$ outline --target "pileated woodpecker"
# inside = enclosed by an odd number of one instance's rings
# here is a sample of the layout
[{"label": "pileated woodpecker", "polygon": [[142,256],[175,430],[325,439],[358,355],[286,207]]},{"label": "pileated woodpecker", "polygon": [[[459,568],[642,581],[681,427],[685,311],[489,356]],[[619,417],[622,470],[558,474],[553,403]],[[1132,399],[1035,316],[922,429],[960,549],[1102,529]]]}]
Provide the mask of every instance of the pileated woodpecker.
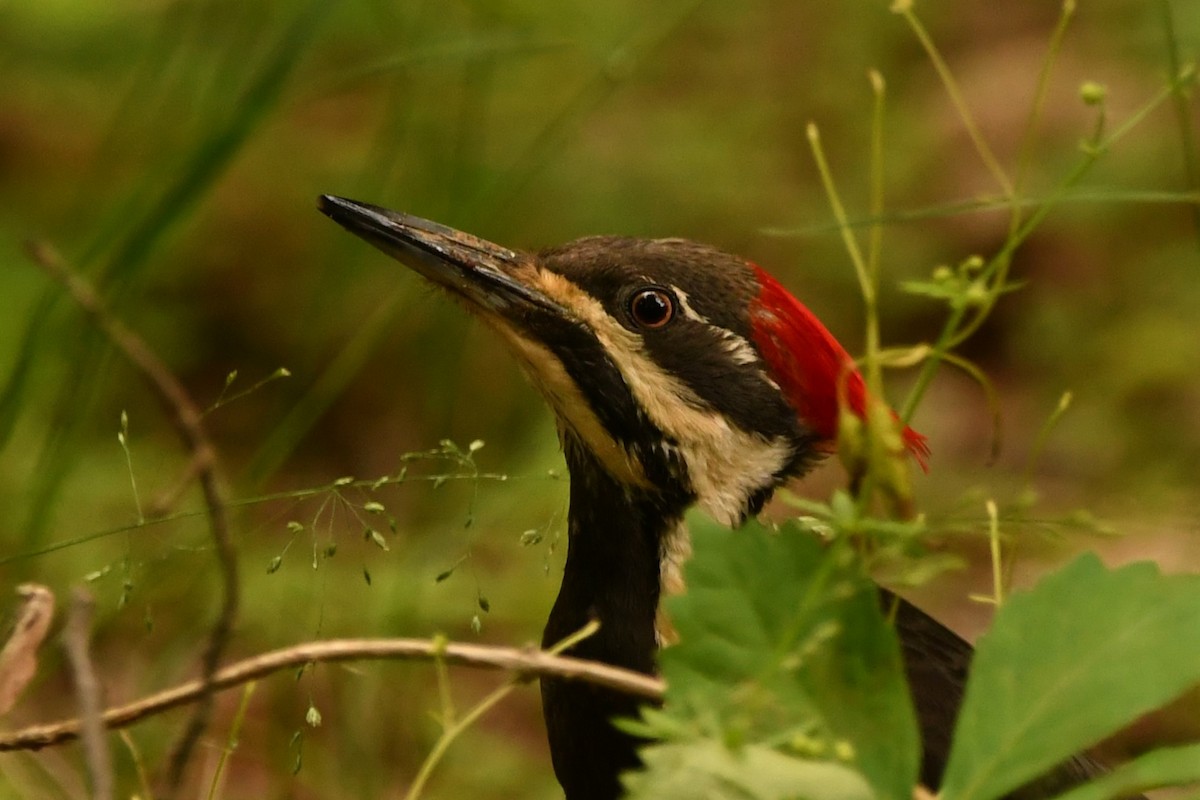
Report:
[{"label": "pileated woodpecker", "polygon": [[[427,220],[346,199],[323,195],[319,209],[341,225],[458,297],[502,336],[553,409],[570,474],[569,545],[561,587],[544,632],[543,645],[552,645],[597,618],[601,629],[572,649],[571,654],[647,673],[655,671],[656,619],[662,587],[676,581],[689,545],[680,524],[685,510],[695,503],[724,524],[735,525],[758,512],[779,484],[806,471],[835,446],[840,379],[850,407],[861,415],[866,390],[848,355],[818,319],[764,270],[737,257],[686,239],[586,238],[534,254],[508,249]],[[638,740],[610,726],[611,718],[635,715],[637,703],[625,695],[576,682],[546,679],[542,683],[543,708],[556,774],[570,800],[601,800],[620,796],[619,772],[637,765]],[[922,783],[935,787],[940,780],[972,650],[966,642],[918,609],[900,600],[896,621],[924,740]],[[1081,780],[1093,771],[1088,761],[1076,758],[1026,797],[1051,795],[1052,787]],[[928,456],[924,438],[906,427],[902,440],[918,460]]]}]

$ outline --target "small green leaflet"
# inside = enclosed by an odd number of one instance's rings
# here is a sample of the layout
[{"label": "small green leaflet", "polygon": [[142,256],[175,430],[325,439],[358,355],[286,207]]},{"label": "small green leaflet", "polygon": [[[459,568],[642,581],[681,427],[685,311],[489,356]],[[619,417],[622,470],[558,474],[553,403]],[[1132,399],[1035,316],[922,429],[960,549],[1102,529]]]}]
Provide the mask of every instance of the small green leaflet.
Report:
[{"label": "small green leaflet", "polygon": [[[663,711],[645,716],[641,730],[669,741],[645,749],[646,772],[628,777],[636,797],[685,798],[760,798],[809,796],[803,786],[816,786],[827,775],[830,789],[811,796],[909,799],[918,773],[919,741],[895,632],[884,618],[876,589],[851,551],[842,545],[823,546],[812,533],[792,523],[776,533],[754,522],[734,532],[698,516],[691,517],[694,553],[686,568],[687,593],[666,602],[681,643],[662,652],[661,662],[668,689]],[[678,771],[697,762],[706,764],[691,789]],[[792,791],[782,793],[782,774],[797,782]]]},{"label": "small green leaflet", "polygon": [[841,764],[797,759],[763,745],[749,745],[734,752],[716,741],[701,740],[687,743],[668,743],[649,748],[643,752],[647,767],[644,771],[626,774],[627,800],[662,800],[666,798],[736,798],[740,800],[794,800],[798,798],[819,798],[823,800],[870,800],[874,797],[870,787],[859,773]]}]

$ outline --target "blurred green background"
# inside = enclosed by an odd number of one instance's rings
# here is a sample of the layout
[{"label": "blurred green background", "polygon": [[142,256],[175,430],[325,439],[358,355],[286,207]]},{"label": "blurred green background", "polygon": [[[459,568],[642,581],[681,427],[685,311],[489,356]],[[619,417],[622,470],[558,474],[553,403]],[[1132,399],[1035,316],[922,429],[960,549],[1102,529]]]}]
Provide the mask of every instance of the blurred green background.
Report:
[{"label": "blurred green background", "polygon": [[[231,495],[245,593],[230,658],[316,637],[430,635],[518,645],[536,640],[558,584],[567,489],[550,417],[498,344],[442,296],[314,211],[318,193],[339,194],[428,216],[511,246],[536,248],[594,232],[697,238],[743,254],[774,272],[854,350],[862,343],[861,299],[808,152],[804,125],[815,120],[852,214],[865,209],[871,100],[867,69],[887,78],[887,190],[889,209],[913,211],[997,193],[916,40],[885,2],[373,2],[7,0],[0,10],[0,592],[33,579],[60,593],[85,580],[100,603],[95,655],[111,702],[128,700],[193,675],[219,593],[204,518],[197,514],[141,527],[118,430],[126,410],[130,459],[143,509],[173,489],[187,461],[153,393],[21,251],[23,239],[50,241],[175,370],[201,405],[247,388],[284,366],[292,373],[208,414]],[[989,414],[979,388],[952,372],[941,375],[914,422],[932,441],[933,472],[916,480],[922,505],[933,517],[981,519],[983,497],[1015,498],[1037,433],[1065,390],[1075,395],[1038,464],[1039,518],[1065,521],[1010,532],[1063,535],[1081,507],[1127,537],[1073,543],[1104,548],[1114,559],[1153,556],[1173,570],[1200,565],[1200,244],[1195,103],[1160,104],[1084,181],[1088,199],[1062,205],[1017,256],[1013,275],[1029,284],[1008,297],[966,350],[996,381],[1004,411],[1004,450],[991,462]],[[438,735],[434,672],[428,665],[371,663],[280,675],[260,683],[219,797],[397,797]],[[1085,79],[1106,84],[1113,125],[1143,106],[1200,47],[1200,4],[1162,0],[1081,2],[1059,58],[1026,189],[1044,197],[1077,161],[1094,116],[1077,95]],[[1014,165],[1058,4],[969,1],[917,4],[1001,161]],[[1003,244],[1008,218],[995,212],[922,214],[887,226],[882,307],[886,343],[927,341],[937,334],[945,309],[897,285]],[[535,688],[523,688],[467,734],[435,774],[429,797],[555,797]],[[85,773],[76,748],[0,756],[0,797],[83,797]],[[73,714],[71,687],[57,647],[47,647],[40,675],[5,727]],[[207,791],[238,698],[228,692],[188,779],[195,791]],[[138,757],[155,772],[184,717],[177,711],[131,730]],[[395,475],[405,464],[414,480],[372,491],[256,499],[326,485],[338,477]],[[933,588],[961,628],[976,628],[985,612],[962,599],[970,570]],[[463,707],[498,683],[497,675],[456,670],[453,684]],[[403,454],[439,448],[439,440],[487,442],[470,462]],[[131,750],[112,738],[124,796],[137,789]],[[794,489],[821,498],[840,481],[831,464]],[[384,504],[396,527],[360,508],[371,499]],[[378,525],[389,550],[363,537],[365,525]],[[193,487],[173,510],[202,508]],[[311,702],[324,724],[304,724]]]}]

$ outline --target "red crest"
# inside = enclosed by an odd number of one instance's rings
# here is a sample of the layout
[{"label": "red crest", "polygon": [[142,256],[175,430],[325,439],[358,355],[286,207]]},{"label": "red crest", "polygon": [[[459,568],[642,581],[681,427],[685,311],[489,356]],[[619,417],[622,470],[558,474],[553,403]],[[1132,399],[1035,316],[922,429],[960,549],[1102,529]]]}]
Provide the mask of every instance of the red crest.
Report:
[{"label": "red crest", "polygon": [[[752,265],[761,287],[759,295],[752,307],[750,320],[755,343],[771,370],[773,377],[803,421],[817,433],[832,450],[838,434],[839,382],[843,382],[847,406],[862,419],[865,415],[867,392],[862,375],[855,367],[852,358],[816,316],[769,274],[756,265]],[[904,444],[925,471],[930,452],[925,436],[906,426],[902,432]]]}]

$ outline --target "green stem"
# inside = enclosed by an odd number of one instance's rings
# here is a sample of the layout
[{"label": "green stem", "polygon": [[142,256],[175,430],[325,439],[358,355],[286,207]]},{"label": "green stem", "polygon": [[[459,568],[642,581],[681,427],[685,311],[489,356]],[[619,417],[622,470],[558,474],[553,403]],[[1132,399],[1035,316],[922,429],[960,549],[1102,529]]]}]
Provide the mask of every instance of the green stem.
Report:
[{"label": "green stem", "polygon": [[[1014,187],[1015,191],[1014,201],[1024,186],[1032,159],[1033,146],[1043,113],[1048,92],[1050,74],[1061,48],[1066,31],[1074,14],[1076,5],[1075,0],[1064,0],[1058,22],[1052,36],[1039,74],[1030,116],[1020,144]],[[1009,233],[1013,233],[1020,227],[1022,204],[1013,202]]]},{"label": "green stem", "polygon": [[241,730],[245,720],[250,700],[257,683],[251,680],[243,689],[241,700],[238,707],[227,739],[226,746],[222,750],[210,784],[207,800],[215,800],[224,770],[230,755],[237,749]]},{"label": "green stem", "polygon": [[912,10],[911,3],[899,3],[893,8],[905,18],[926,53],[943,84],[967,132],[983,162],[1000,187],[1005,197],[1011,202],[1016,196],[1012,183],[984,138],[967,105],[959,87],[950,70],[928,32]]},{"label": "green stem", "polygon": [[999,520],[997,504],[991,498],[985,503],[989,519],[989,537],[993,584],[993,602],[998,609],[1004,603],[1004,586],[1002,561],[1001,542],[999,532]]},{"label": "green stem", "polygon": [[[869,228],[866,278],[871,290],[864,298],[866,321],[866,353],[867,381],[871,391],[879,395],[882,391],[882,380],[879,356],[880,340],[878,309],[878,288],[883,228],[882,223],[877,221]],[[870,184],[870,200],[869,213],[875,221],[881,219],[884,211],[884,106],[886,87],[883,77],[878,71],[872,70],[869,75],[874,96],[871,135]]]},{"label": "green stem", "polygon": [[[453,742],[466,730],[524,681],[523,676],[517,675],[507,681],[485,697],[460,719],[447,727],[445,729],[424,761],[405,796],[405,800],[418,800],[433,770],[444,756]],[[557,655],[594,634],[600,627],[599,621],[593,620],[582,628],[550,648],[548,652]]]},{"label": "green stem", "polygon": [[833,180],[831,171],[821,145],[819,131],[815,123],[809,122],[806,132],[821,179],[845,246],[853,263],[865,304],[870,308],[874,308],[875,298],[874,288],[869,278],[866,262],[859,247],[857,240],[849,223],[849,219]]},{"label": "green stem", "polygon": [[965,327],[959,328],[968,311],[966,304],[953,307],[900,412],[901,419],[907,423],[929,387],[946,352],[962,343],[980,327],[990,313],[1003,289],[1011,259],[1017,248],[1042,224],[1046,217],[1092,168],[1097,161],[1176,91],[1185,82],[1192,80],[1190,70],[1179,75],[1105,138],[1099,131],[1085,144],[1083,157],[1059,185],[1006,242],[1002,249],[987,263],[978,280],[991,282],[992,292]]},{"label": "green stem", "polygon": [[419,798],[433,770],[440,761],[452,743],[469,727],[508,695],[519,684],[509,681],[497,688],[483,699],[457,722],[444,731],[421,766],[413,782],[405,796],[405,800],[415,800]]}]

